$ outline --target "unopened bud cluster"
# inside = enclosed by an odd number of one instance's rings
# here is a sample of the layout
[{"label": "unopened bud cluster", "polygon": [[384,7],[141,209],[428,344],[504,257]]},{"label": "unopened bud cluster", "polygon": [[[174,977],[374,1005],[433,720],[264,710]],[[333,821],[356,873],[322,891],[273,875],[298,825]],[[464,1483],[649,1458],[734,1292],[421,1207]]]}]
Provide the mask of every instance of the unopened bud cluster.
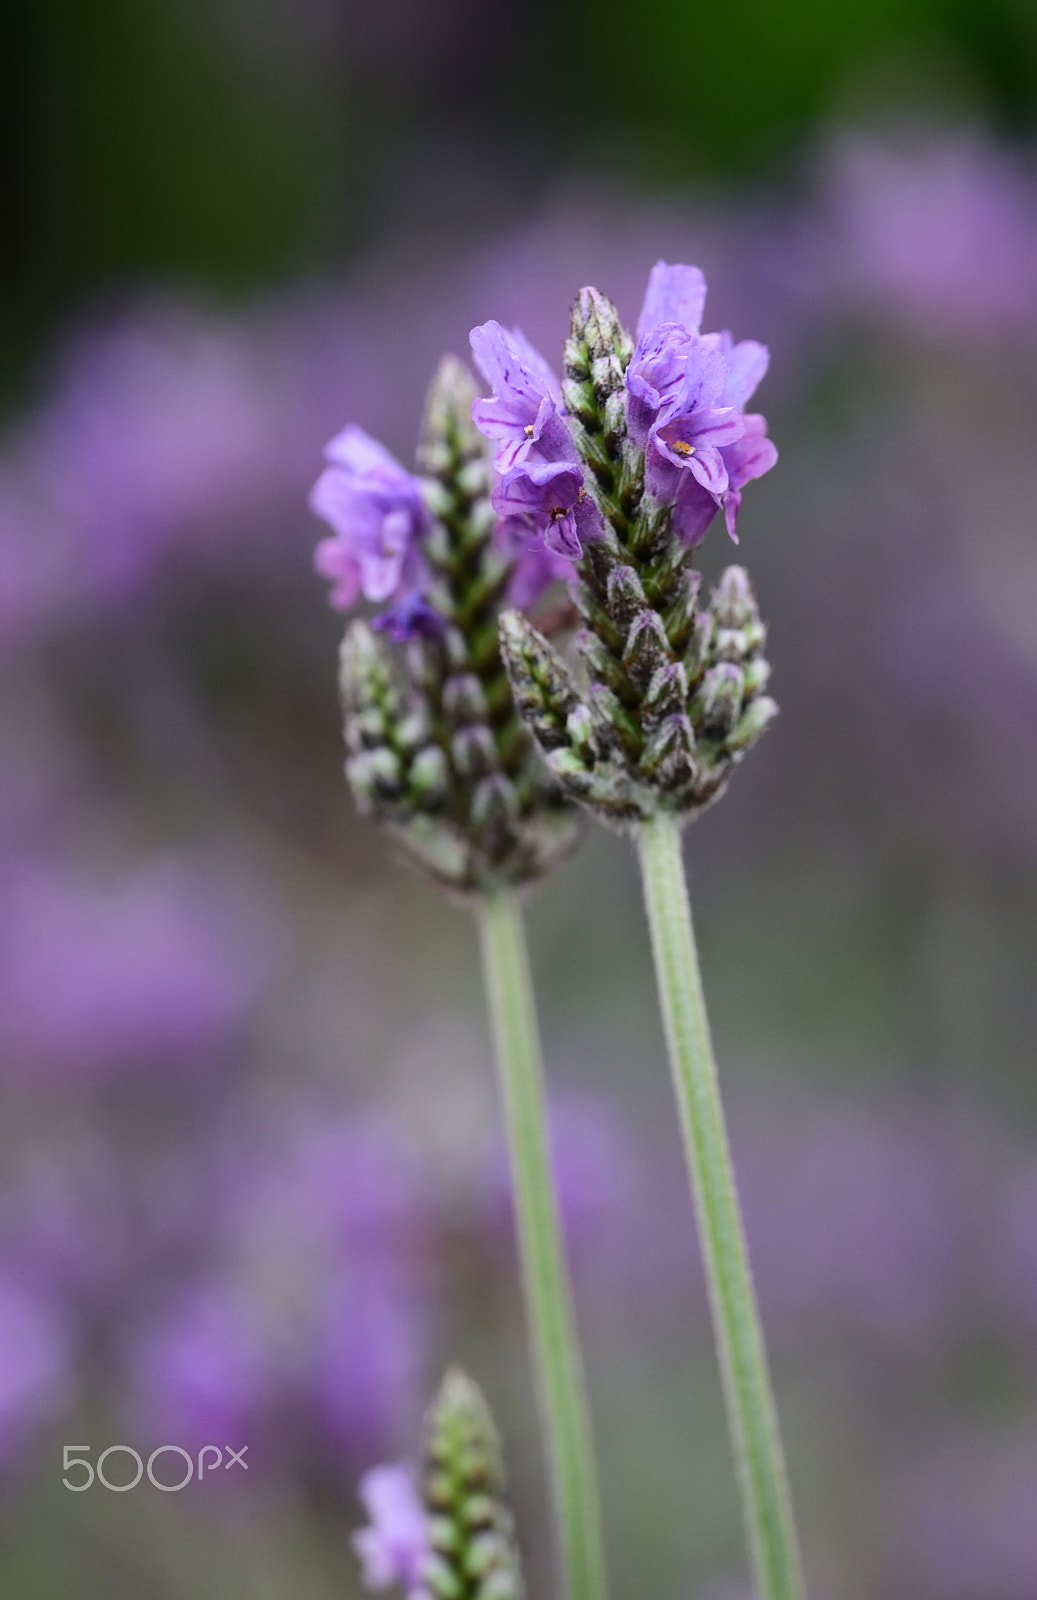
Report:
[{"label": "unopened bud cluster", "polygon": [[517,704],[563,788],[607,821],[622,825],[645,819],[662,809],[690,818],[721,794],[730,773],[775,714],[777,707],[764,692],[770,669],[762,654],[764,632],[745,570],[728,567],[704,609],[697,610],[700,575],[687,565],[664,595],[653,585],[656,604],[651,603],[644,578],[631,562],[607,558],[605,540],[589,545],[575,593],[585,624],[575,641],[589,680],[584,683],[542,635],[517,611],[501,618],[502,642]]},{"label": "unopened bud cluster", "polygon": [[494,540],[497,520],[491,501],[493,471],[486,444],[471,422],[474,382],[462,364],[449,357],[441,363],[430,392],[418,460],[425,521],[420,540],[420,593],[387,619],[403,653],[364,621],[349,625],[342,645],[340,682],[348,753],[347,774],[359,806],[391,828],[411,862],[453,891],[477,891],[499,883],[518,883],[544,873],[573,843],[576,823],[558,784],[545,773],[513,705],[498,642],[498,615],[515,566]]},{"label": "unopened bud cluster", "polygon": [[424,1585],[435,1600],[522,1600],[523,1586],[511,1514],[501,1500],[505,1479],[497,1435],[491,1412],[478,1386],[460,1370],[452,1369],[444,1379],[429,1418],[421,1492],[428,1517],[431,1552],[423,1571]]}]

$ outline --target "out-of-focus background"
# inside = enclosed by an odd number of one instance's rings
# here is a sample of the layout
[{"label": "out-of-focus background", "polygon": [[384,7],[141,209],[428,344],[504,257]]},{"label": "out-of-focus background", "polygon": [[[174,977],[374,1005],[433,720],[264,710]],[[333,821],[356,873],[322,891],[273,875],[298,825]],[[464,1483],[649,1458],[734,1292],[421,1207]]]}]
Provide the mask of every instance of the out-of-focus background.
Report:
[{"label": "out-of-focus background", "polygon": [[[726,797],[687,834],[686,856],[812,1592],[816,1600],[1033,1600],[1037,1594],[1037,13],[1026,0],[8,0],[0,52],[4,225],[0,436],[0,1589],[7,1600],[323,1600],[360,1592],[349,1538],[362,1468],[412,1452],[424,1403],[444,1366],[460,1357],[484,1384],[500,1417],[533,1595],[551,1595],[550,1551],[496,1103],[470,920],[394,863],[383,841],[353,813],[342,782],[334,656],[340,625],[309,565],[318,528],[304,506],[325,440],[348,420],[410,460],[423,390],[443,350],[489,316],[516,323],[556,362],[574,290],[593,281],[634,320],[651,263],[695,261],[711,280],[707,324],[769,343],[773,366],[761,393],[780,465],[746,497],[739,557],[750,566],[770,625],[774,686],[783,714]],[[629,843],[590,827],[577,855],[528,904],[552,1096],[556,1156],[601,1454],[616,1599],[743,1600],[750,1590]],[[247,1449],[248,1474],[232,1463],[167,1492],[63,1487],[63,1447],[95,1464],[108,1446]],[[100,1471],[120,1487],[133,1480],[133,1457],[115,1451]],[[703,555],[709,573],[731,557],[715,528]],[[187,1469],[167,1451],[155,1470],[174,1485]]]}]

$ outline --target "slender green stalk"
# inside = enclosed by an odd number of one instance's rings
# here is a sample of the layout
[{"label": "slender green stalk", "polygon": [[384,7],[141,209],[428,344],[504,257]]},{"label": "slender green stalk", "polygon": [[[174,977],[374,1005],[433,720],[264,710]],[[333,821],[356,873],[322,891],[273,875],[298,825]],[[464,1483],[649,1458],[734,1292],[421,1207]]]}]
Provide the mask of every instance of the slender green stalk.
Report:
[{"label": "slender green stalk", "polygon": [[561,1547],[568,1581],[569,1600],[605,1600],[606,1584],[602,1529],[589,1418],[548,1152],[543,1078],[532,987],[521,911],[512,892],[501,890],[482,896],[478,916],[485,981],[507,1124],[524,1287],[541,1409],[545,1425]]},{"label": "slender green stalk", "polygon": [[744,1515],[760,1600],[801,1600],[803,1592],[796,1538],[775,1410],[735,1186],[691,922],[677,823],[669,814],[659,814],[640,825],[638,842],[660,1002],[693,1190]]}]

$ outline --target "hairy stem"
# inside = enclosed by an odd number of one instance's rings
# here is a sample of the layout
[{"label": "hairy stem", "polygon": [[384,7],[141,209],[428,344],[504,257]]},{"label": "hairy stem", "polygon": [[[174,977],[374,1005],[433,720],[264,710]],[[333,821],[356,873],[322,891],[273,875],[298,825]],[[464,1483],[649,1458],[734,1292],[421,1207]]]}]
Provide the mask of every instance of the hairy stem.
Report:
[{"label": "hairy stem", "polygon": [[638,843],[661,1009],[691,1179],[745,1522],[760,1600],[802,1600],[802,1578],[776,1414],[742,1226],[694,940],[677,823],[669,814],[659,814],[639,826]]},{"label": "hairy stem", "polygon": [[605,1600],[606,1586],[603,1539],[589,1417],[548,1152],[545,1099],[535,1010],[521,910],[512,892],[501,890],[485,894],[480,900],[478,916],[486,988],[507,1125],[525,1297],[540,1404],[546,1432],[557,1520],[570,1600]]}]

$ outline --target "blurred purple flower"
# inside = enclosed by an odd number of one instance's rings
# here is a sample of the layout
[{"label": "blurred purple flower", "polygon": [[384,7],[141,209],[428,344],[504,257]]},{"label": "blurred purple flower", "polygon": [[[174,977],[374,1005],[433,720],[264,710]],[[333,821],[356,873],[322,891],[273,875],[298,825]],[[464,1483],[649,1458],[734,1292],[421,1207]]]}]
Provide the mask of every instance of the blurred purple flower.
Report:
[{"label": "blurred purple flower", "polygon": [[7,1472],[22,1464],[34,1431],[70,1405],[75,1393],[69,1361],[68,1337],[62,1316],[51,1306],[7,1278],[0,1275],[0,1471]]},{"label": "blurred purple flower", "polygon": [[510,517],[498,523],[497,540],[502,552],[514,563],[507,592],[507,604],[522,610],[530,608],[551,584],[558,581],[567,582],[573,575],[573,563],[565,556],[548,547],[538,532],[534,518]]},{"label": "blurred purple flower", "polygon": [[1018,1171],[1008,1173],[1001,1198],[1000,1215],[996,1221],[990,1250],[988,1291],[995,1299],[1009,1327],[1019,1330],[1029,1343],[1037,1337],[1037,1162],[1031,1162]]},{"label": "blurred purple flower", "polygon": [[167,557],[187,545],[203,564],[218,560],[217,550],[247,532],[250,563],[260,567],[258,532],[269,525],[271,510],[288,504],[286,489],[294,474],[291,392],[275,340],[259,336],[242,321],[218,320],[184,304],[144,305],[120,322],[73,339],[59,366],[52,396],[9,435],[0,458],[0,634],[8,644],[63,623],[78,610],[131,603],[165,565]]},{"label": "blurred purple flower", "polygon": [[744,486],[773,467],[778,453],[766,434],[766,420],[760,415],[743,416],[743,407],[766,373],[769,357],[766,347],[751,339],[735,344],[729,332],[699,335],[706,292],[705,279],[698,268],[658,262],[653,269],[638,325],[639,339],[626,373],[630,435],[646,449],[646,484],[658,500],[673,505],[673,528],[688,545],[699,544],[718,507],[723,507],[728,530],[733,540]]},{"label": "blurred purple flower", "polygon": [[367,1587],[377,1590],[396,1584],[402,1585],[409,1600],[423,1600],[427,1593],[422,1574],[432,1550],[428,1518],[418,1492],[415,1471],[407,1462],[370,1469],[361,1479],[358,1492],[372,1525],[353,1534],[353,1545],[363,1564],[363,1581]]},{"label": "blurred purple flower", "polygon": [[128,1340],[128,1358],[135,1394],[135,1417],[153,1438],[169,1437],[193,1450],[206,1443],[238,1446],[254,1443],[266,1426],[283,1383],[269,1321],[230,1283],[221,1278],[191,1288],[174,1302],[164,1317],[133,1333]]},{"label": "blurred purple flower", "polygon": [[429,524],[418,480],[403,468],[380,444],[355,425],[349,425],[329,442],[324,451],[328,464],[310,494],[310,508],[333,528],[334,536],[318,543],[313,561],[317,572],[334,583],[329,601],[338,610],[349,610],[361,594],[371,602],[381,603],[414,586],[421,573],[419,543]]},{"label": "blurred purple flower", "polygon": [[347,1268],[330,1287],[318,1316],[312,1382],[318,1416],[337,1450],[353,1462],[404,1437],[420,1416],[423,1371],[431,1336],[429,1309],[409,1275],[386,1260],[357,1264],[353,1272]]},{"label": "blurred purple flower", "polygon": [[394,642],[401,643],[421,637],[436,637],[442,633],[446,625],[443,615],[431,607],[420,591],[414,590],[403,595],[397,603],[373,619],[372,624],[375,631],[385,631]]},{"label": "blurred purple flower", "polygon": [[[906,328],[949,333],[1018,328],[1032,331],[1037,305],[1037,183],[1006,153],[970,134],[947,130],[899,148],[860,136],[845,136],[829,159],[826,183],[840,257],[843,286],[852,309],[864,300],[897,316]],[[831,238],[823,246],[831,254]]]},{"label": "blurred purple flower", "polygon": [[943,1335],[961,1305],[966,1269],[959,1162],[951,1130],[921,1115],[915,1123],[879,1119],[860,1109],[847,1107],[819,1110],[798,1134],[774,1121],[735,1145],[746,1225],[764,1316],[778,1333],[812,1324],[831,1327],[843,1323],[895,1345],[923,1348]]},{"label": "blurred purple flower", "polygon": [[234,1294],[271,1362],[270,1384],[283,1422],[319,1431],[332,1461],[356,1463],[399,1442],[420,1413],[420,1385],[434,1324],[437,1293],[435,1214],[428,1174],[394,1121],[383,1114],[320,1116],[310,1108],[278,1101],[268,1125],[242,1127],[219,1156],[226,1191],[212,1218],[211,1235],[223,1278],[239,1284]]},{"label": "blurred purple flower", "polygon": [[919,1600],[1033,1600],[1037,1588],[1037,1449],[1008,1440],[969,1439],[947,1447],[919,1467],[902,1485],[890,1512],[891,1537],[903,1590]]},{"label": "blurred purple flower", "polygon": [[57,1070],[77,1077],[176,1060],[188,1066],[200,1066],[225,1044],[263,994],[275,968],[278,936],[268,908],[247,884],[182,855],[152,860],[108,887],[43,864],[22,867],[0,893],[0,1040],[8,1070],[29,1078]]}]

